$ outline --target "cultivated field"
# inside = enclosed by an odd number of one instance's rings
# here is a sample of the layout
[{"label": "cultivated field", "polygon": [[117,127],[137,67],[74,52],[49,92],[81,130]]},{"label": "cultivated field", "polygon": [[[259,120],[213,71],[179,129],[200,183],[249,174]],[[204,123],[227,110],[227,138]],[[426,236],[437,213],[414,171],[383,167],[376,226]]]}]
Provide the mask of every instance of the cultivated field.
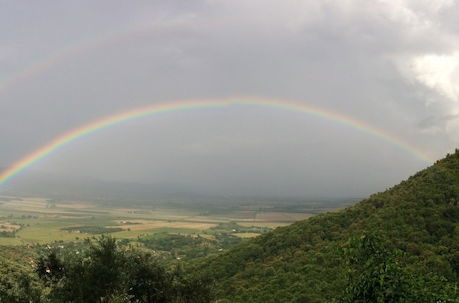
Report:
[{"label": "cultivated field", "polygon": [[295,210],[291,211],[288,207],[284,210],[268,208],[261,209],[258,205],[254,206],[246,205],[237,207],[233,206],[225,209],[218,205],[215,211],[207,205],[205,213],[200,206],[196,211],[189,207],[177,208],[161,206],[137,206],[132,208],[100,205],[89,202],[67,201],[59,201],[38,197],[20,197],[0,196],[0,245],[24,245],[43,244],[61,240],[66,241],[79,240],[104,233],[108,233],[119,239],[135,239],[143,235],[156,233],[195,234],[206,234],[210,238],[214,232],[224,229],[234,236],[242,238],[254,237],[270,229],[289,224],[295,221],[307,218],[321,211],[316,208],[311,212]]}]

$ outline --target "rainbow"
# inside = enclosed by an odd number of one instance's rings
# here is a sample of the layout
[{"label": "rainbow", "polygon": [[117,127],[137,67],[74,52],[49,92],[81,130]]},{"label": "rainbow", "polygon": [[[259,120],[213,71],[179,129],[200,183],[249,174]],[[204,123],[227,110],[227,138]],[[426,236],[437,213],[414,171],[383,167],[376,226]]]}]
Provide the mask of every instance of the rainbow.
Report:
[{"label": "rainbow", "polygon": [[70,45],[51,53],[48,56],[44,57],[23,69],[11,74],[0,82],[0,94],[1,94],[24,81],[44,73],[61,62],[97,47],[98,47],[114,39],[109,35],[106,37],[99,37],[96,39],[70,44]]},{"label": "rainbow", "polygon": [[177,27],[178,24],[152,24],[151,26],[147,26],[140,28],[134,28],[126,29],[120,32],[108,33],[100,33],[96,36],[76,41],[43,57],[39,60],[14,73],[3,79],[0,79],[0,94],[5,92],[23,82],[29,79],[40,75],[44,73],[60,63],[72,58],[90,51],[112,43],[117,43],[126,39],[136,36],[159,33],[166,30],[172,30]]},{"label": "rainbow", "polygon": [[251,97],[244,98],[234,98],[211,100],[190,100],[178,102],[172,102],[162,103],[134,109],[108,116],[69,131],[51,141],[18,161],[5,170],[0,173],[0,185],[4,184],[18,174],[25,170],[38,161],[53,153],[61,147],[74,141],[82,137],[87,136],[102,129],[107,128],[128,121],[156,114],[193,110],[217,108],[227,108],[231,106],[253,106],[278,109],[302,113],[315,116],[326,119],[374,136],[400,148],[412,154],[421,160],[430,163],[435,162],[432,158],[414,146],[383,130],[370,125],[366,123],[333,111],[307,104],[289,101]]}]

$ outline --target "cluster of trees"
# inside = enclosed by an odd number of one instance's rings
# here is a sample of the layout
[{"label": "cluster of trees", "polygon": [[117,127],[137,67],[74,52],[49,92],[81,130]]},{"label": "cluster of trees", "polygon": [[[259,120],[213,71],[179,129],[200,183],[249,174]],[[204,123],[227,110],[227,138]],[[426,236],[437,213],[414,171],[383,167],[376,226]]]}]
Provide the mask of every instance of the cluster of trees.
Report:
[{"label": "cluster of trees", "polygon": [[216,226],[211,228],[211,230],[223,232],[229,232],[248,233],[265,233],[271,231],[272,229],[268,227],[254,226],[244,226],[240,225],[235,222],[231,221],[231,222],[224,223],[220,223]]},{"label": "cluster of trees", "polygon": [[[2,264],[0,271],[0,302],[105,302],[109,303],[148,302],[198,303],[213,302],[214,297],[211,280],[203,278],[197,274],[187,275],[180,269],[169,271],[159,264],[148,254],[120,247],[113,238],[103,236],[94,242],[87,242],[87,246],[78,245],[78,251],[73,248],[63,254],[53,250],[41,256],[37,261],[34,274],[16,263]],[[336,253],[341,259],[339,266],[345,282],[337,291],[337,296],[328,301],[335,303],[382,303],[386,302],[399,303],[459,303],[459,295],[456,283],[434,273],[422,274],[411,271],[407,265],[407,254],[399,249],[390,248],[390,241],[379,232],[351,238]],[[272,289],[272,296],[263,298],[268,302],[315,302],[317,298],[303,290],[302,295],[293,300],[287,296],[282,298],[275,294],[276,289]],[[250,297],[250,290],[246,290],[242,295],[233,299],[220,299],[220,303],[242,301],[241,298],[247,302],[260,301],[261,297],[254,300]],[[276,278],[285,288],[288,281],[280,280],[286,277],[276,277],[277,272],[271,268],[264,274]]]},{"label": "cluster of trees", "polygon": [[7,238],[13,238],[16,236],[16,232],[18,232],[22,227],[23,229],[23,224],[19,224],[15,222],[13,222],[12,225],[8,223],[6,224],[0,224],[0,237]]},{"label": "cluster of trees", "polygon": [[[216,280],[217,297],[230,302],[331,302],[343,296],[342,290],[348,287],[348,265],[342,262],[347,258],[340,253],[348,244],[348,239],[368,234],[381,233],[391,240],[383,243],[388,251],[399,251],[403,253],[402,272],[404,277],[432,277],[432,280],[412,279],[413,285],[421,285],[456,284],[459,280],[459,152],[456,152],[398,185],[383,192],[375,194],[355,205],[339,212],[324,214],[280,228],[238,245],[231,250],[219,256],[211,257],[194,266],[194,270],[206,272]],[[399,302],[418,302],[407,299]],[[387,261],[394,266],[395,261]],[[380,302],[368,300],[360,302]]]},{"label": "cluster of trees", "polygon": [[0,231],[0,237],[7,238],[14,238],[16,235],[16,231],[14,230],[12,231]]},{"label": "cluster of trees", "polygon": [[77,254],[68,254],[64,257],[59,257],[55,250],[40,258],[37,263],[36,272],[39,278],[48,289],[47,299],[51,302],[73,302],[77,303],[102,302],[147,302],[200,303],[211,302],[213,297],[211,281],[197,275],[185,275],[181,269],[177,268],[168,271],[163,266],[159,265],[151,255],[137,250],[127,249],[120,249],[114,238],[103,236],[93,242],[89,242],[87,249]]},{"label": "cluster of trees", "polygon": [[181,262],[188,261],[199,258],[203,258],[212,255],[221,254],[222,251],[230,248],[243,241],[242,239],[231,234],[233,231],[213,231],[211,234],[212,238],[205,237],[200,235],[187,235],[163,233],[157,233],[139,236],[137,240],[139,242],[145,247],[155,251],[167,263],[178,258]]},{"label": "cluster of trees", "polygon": [[187,274],[179,267],[167,268],[159,263],[147,252],[132,249],[126,246],[120,246],[112,237],[102,236],[97,239],[70,249],[49,250],[36,259],[34,269],[28,264],[22,264],[18,261],[11,261],[0,258],[0,302],[11,303],[37,303],[41,302],[56,303],[68,302],[77,303],[179,303],[205,303],[212,302],[214,297],[213,284],[211,280],[196,273]]},{"label": "cluster of trees", "polygon": [[92,226],[78,226],[76,227],[66,227],[61,229],[61,230],[71,232],[77,232],[91,234],[102,234],[116,232],[122,231],[123,229],[115,227]]},{"label": "cluster of trees", "polygon": [[207,244],[209,241],[199,236],[199,235],[195,237],[190,235],[171,234],[165,233],[154,234],[146,235],[138,237],[138,241],[142,243],[147,247],[156,250],[166,251],[181,250],[190,246],[197,247]]},{"label": "cluster of trees", "polygon": [[402,251],[397,249],[388,249],[387,240],[379,234],[370,234],[356,238],[351,238],[343,251],[344,268],[346,272],[347,284],[336,302],[343,303],[359,303],[380,302],[405,303],[409,302],[418,303],[452,303],[459,302],[457,284],[450,282],[446,279],[432,273],[426,274],[417,274],[410,271],[404,266],[406,254]]},{"label": "cluster of trees", "polygon": [[[0,259],[0,302],[171,302],[175,303],[196,302],[250,302],[257,303],[294,302],[317,303],[321,302],[350,303],[390,302],[401,303],[459,303],[458,285],[459,279],[459,152],[456,152],[387,191],[376,194],[352,207],[335,213],[324,214],[280,228],[251,240],[235,244],[230,250],[184,263],[184,268],[164,267],[150,254],[124,246],[120,247],[114,239],[104,236],[78,249],[48,252],[36,261],[36,270],[33,274],[24,266]],[[138,240],[153,249],[176,250],[180,253],[205,249],[216,243],[220,246],[231,238],[218,238],[219,233],[215,233],[216,241],[185,236],[147,237]]]},{"label": "cluster of trees", "polygon": [[13,303],[40,302],[41,300],[43,288],[37,277],[31,272],[30,267],[16,262],[1,258],[0,261],[0,302]]}]

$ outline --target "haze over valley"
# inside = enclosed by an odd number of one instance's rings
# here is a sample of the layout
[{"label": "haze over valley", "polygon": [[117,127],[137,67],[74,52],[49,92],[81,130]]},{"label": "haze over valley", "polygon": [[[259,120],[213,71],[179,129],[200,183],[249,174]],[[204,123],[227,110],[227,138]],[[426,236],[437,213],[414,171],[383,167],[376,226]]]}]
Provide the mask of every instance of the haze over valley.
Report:
[{"label": "haze over valley", "polygon": [[90,1],[20,1],[0,0],[0,302],[13,303],[324,303],[459,303],[459,32],[459,2],[455,0],[327,1],[304,0]]}]

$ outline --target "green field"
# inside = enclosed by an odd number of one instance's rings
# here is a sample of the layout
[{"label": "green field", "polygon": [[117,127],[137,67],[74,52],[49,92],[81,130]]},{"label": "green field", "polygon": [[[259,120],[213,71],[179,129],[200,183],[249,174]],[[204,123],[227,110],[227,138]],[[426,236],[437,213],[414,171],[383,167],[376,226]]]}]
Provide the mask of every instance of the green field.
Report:
[{"label": "green field", "polygon": [[289,224],[329,209],[311,208],[310,211],[294,209],[287,205],[284,209],[272,208],[265,206],[261,209],[258,204],[250,205],[232,205],[226,208],[219,205],[202,207],[193,207],[143,206],[128,207],[101,205],[89,202],[75,201],[58,201],[40,197],[24,197],[0,196],[0,245],[30,245],[51,243],[57,241],[72,241],[88,238],[104,233],[110,234],[119,239],[136,239],[141,236],[157,233],[163,233],[193,235],[203,234],[209,237],[218,232],[224,232],[235,237],[244,238],[254,237],[271,229]]}]

